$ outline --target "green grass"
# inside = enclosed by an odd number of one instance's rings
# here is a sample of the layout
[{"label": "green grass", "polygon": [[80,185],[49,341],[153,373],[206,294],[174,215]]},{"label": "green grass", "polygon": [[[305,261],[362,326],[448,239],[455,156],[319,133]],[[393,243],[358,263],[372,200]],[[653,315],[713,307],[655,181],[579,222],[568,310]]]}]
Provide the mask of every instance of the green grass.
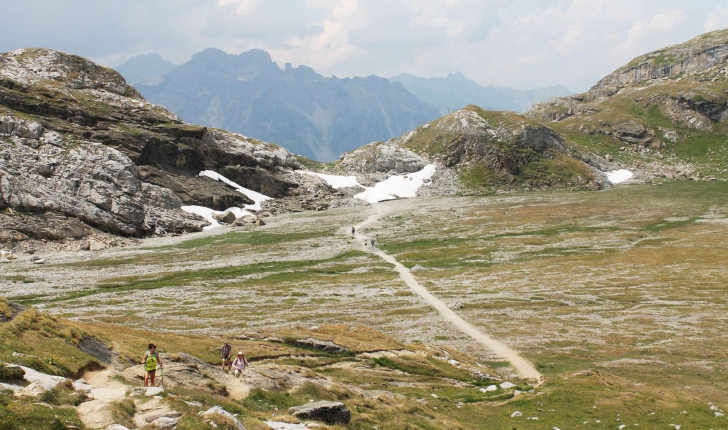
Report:
[{"label": "green grass", "polygon": [[[86,335],[84,331],[72,324],[46,314],[41,313],[33,309],[28,309],[19,314],[11,322],[0,324],[0,361],[16,363],[47,373],[65,376],[75,376],[85,369],[98,366],[97,360],[77,349],[77,345]],[[13,356],[12,352],[19,352],[27,355],[18,357]]]},{"label": "green grass", "polygon": [[39,399],[31,397],[16,397],[9,391],[0,391],[0,430],[66,430],[70,426],[75,426],[79,428],[84,428],[74,408],[67,406],[50,406],[39,403]]}]

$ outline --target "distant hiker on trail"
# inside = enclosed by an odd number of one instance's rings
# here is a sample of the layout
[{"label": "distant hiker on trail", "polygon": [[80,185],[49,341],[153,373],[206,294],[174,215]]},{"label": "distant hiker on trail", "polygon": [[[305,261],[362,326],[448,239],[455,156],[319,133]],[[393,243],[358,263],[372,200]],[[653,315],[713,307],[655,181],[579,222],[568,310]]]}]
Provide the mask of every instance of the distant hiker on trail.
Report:
[{"label": "distant hiker on trail", "polygon": [[154,386],[155,380],[155,375],[158,364],[161,369],[163,367],[162,362],[156,351],[156,346],[151,343],[148,345],[148,349],[143,356],[142,363],[144,366],[145,373],[144,378],[144,386]]},{"label": "distant hiker on trail", "polygon": [[222,370],[225,370],[226,365],[230,371],[231,369],[231,362],[230,358],[231,354],[231,345],[226,341],[225,340],[221,349],[222,365]]},{"label": "distant hiker on trail", "polygon": [[235,359],[232,364],[232,366],[234,369],[234,374],[236,378],[243,373],[246,367],[250,365],[244,355],[242,351],[240,351]]},{"label": "distant hiker on trail", "polygon": [[352,235],[356,234],[355,233],[355,228],[353,225],[351,229]]},{"label": "distant hiker on trail", "polygon": [[371,245],[373,248],[375,244],[375,240],[373,239],[371,239]]}]

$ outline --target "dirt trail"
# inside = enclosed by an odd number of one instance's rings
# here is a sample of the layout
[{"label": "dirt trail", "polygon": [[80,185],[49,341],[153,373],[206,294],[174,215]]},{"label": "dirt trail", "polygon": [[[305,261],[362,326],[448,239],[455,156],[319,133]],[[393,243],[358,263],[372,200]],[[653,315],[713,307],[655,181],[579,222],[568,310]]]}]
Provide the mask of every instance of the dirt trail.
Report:
[{"label": "dirt trail", "polygon": [[92,386],[89,396],[95,399],[80,404],[77,409],[79,416],[85,426],[92,429],[99,428],[104,428],[113,423],[113,419],[107,407],[110,403],[124,399],[126,397],[129,387],[118,381],[111,378],[112,372],[111,368],[106,370],[90,372],[84,373],[84,378],[88,384]]},{"label": "dirt trail", "polygon": [[[522,378],[535,381],[538,386],[543,382],[543,376],[529,363],[513,350],[503,343],[492,338],[482,332],[455,313],[443,302],[432,294],[414,278],[410,270],[400,263],[393,257],[374,247],[363,245],[366,251],[373,253],[394,266],[402,279],[413,291],[439,312],[441,316],[462,332],[489,349],[504,359],[510,362]],[[368,217],[365,221],[355,226],[356,230],[355,238],[362,243],[369,238],[360,231],[375,223],[388,212],[386,205],[374,204],[376,212]]]}]

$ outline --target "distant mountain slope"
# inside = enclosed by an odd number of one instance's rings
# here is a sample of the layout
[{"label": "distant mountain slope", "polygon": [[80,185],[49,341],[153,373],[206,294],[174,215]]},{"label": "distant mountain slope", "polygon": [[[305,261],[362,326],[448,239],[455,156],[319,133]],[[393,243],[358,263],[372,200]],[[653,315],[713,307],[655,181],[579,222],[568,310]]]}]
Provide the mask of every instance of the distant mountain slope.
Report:
[{"label": "distant mountain slope", "polygon": [[321,76],[312,69],[305,66],[294,68],[288,63],[282,70],[264,50],[252,50],[235,56],[216,49],[208,49],[193,56],[191,60],[165,76],[160,82],[153,85],[136,85],[140,92],[150,101],[164,105],[187,121],[222,128],[280,144],[295,153],[321,161],[332,161],[342,153],[376,140],[385,140],[403,133],[439,116],[437,109],[420,101],[401,85],[375,76],[341,79]]},{"label": "distant mountain slope", "polygon": [[422,101],[438,107],[445,113],[473,104],[492,110],[509,110],[521,112],[529,109],[533,103],[572,94],[566,87],[560,85],[530,90],[520,90],[511,88],[491,86],[485,87],[457,72],[444,78],[434,77],[427,79],[403,73],[389,79],[394,82],[400,82],[412,93]]},{"label": "distant mountain slope", "polygon": [[124,63],[114,68],[125,78],[127,82],[134,84],[150,78],[156,78],[170,72],[179,66],[164,59],[157,53],[151,53],[133,57]]}]

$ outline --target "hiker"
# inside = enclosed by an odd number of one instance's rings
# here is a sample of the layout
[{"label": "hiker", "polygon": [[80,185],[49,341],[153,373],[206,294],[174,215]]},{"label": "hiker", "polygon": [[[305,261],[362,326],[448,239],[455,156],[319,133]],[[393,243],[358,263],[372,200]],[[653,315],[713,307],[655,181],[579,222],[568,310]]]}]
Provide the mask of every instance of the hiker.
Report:
[{"label": "hiker", "polygon": [[231,352],[231,345],[226,341],[225,340],[221,349],[222,364],[221,369],[224,370],[227,365],[229,371],[230,369],[231,371],[231,362],[230,358]]},{"label": "hiker", "polygon": [[371,241],[371,245],[373,249],[375,245],[375,241],[372,237]]},{"label": "hiker", "polygon": [[355,233],[355,228],[353,225],[351,229],[352,235],[356,234]]},{"label": "hiker", "polygon": [[156,346],[152,343],[148,344],[148,349],[143,356],[142,363],[144,366],[145,373],[144,378],[144,386],[154,386],[155,380],[155,374],[158,364],[161,369],[163,367],[162,362],[156,350]]},{"label": "hiker", "polygon": [[232,366],[234,369],[234,376],[237,377],[243,373],[246,367],[250,365],[244,355],[242,351],[240,351],[235,359],[232,364]]}]

